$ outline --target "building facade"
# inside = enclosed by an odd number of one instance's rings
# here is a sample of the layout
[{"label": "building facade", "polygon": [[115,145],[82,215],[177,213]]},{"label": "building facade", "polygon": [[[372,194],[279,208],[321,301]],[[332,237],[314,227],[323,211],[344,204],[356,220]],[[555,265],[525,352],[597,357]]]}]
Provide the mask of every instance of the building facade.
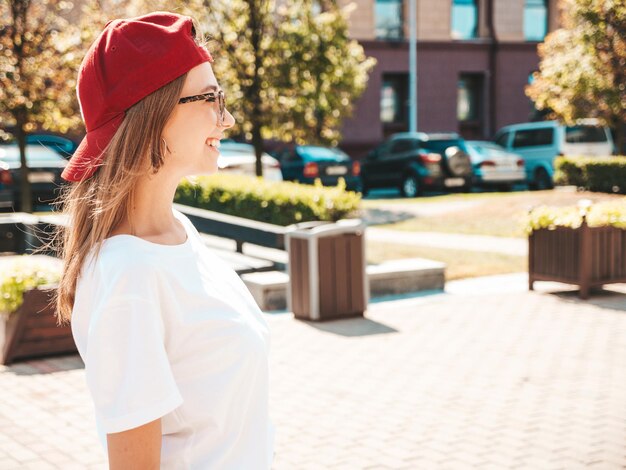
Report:
[{"label": "building facade", "polygon": [[[539,63],[537,47],[547,33],[559,27],[559,13],[558,0],[417,0],[417,127],[419,131],[429,132],[452,131],[472,139],[489,139],[502,126],[534,119],[538,113],[524,91]],[[342,4],[355,3],[356,7],[350,17],[350,35],[362,44],[367,55],[377,58],[377,64],[370,75],[367,89],[356,103],[353,117],[344,121],[342,147],[355,158],[360,158],[392,133],[408,130],[409,62],[409,0],[342,0]]]}]

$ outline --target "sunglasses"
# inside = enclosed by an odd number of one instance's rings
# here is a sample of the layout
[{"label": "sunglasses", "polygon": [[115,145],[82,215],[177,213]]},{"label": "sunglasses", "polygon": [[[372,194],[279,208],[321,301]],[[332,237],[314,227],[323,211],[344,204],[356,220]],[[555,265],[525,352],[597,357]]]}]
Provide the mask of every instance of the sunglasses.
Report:
[{"label": "sunglasses", "polygon": [[215,102],[217,99],[219,110],[219,125],[222,125],[224,117],[225,111],[225,98],[223,90],[219,90],[217,94],[215,92],[211,92],[192,96],[180,98],[178,103],[181,104],[203,100],[209,102]]}]

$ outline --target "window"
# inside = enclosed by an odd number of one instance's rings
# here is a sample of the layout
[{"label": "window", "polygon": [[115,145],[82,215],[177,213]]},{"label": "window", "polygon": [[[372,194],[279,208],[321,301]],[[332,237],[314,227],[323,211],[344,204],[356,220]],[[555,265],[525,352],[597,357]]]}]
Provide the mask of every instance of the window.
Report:
[{"label": "window", "polygon": [[565,139],[567,143],[607,143],[607,136],[603,127],[578,125],[580,126],[576,126],[566,127],[565,132]]},{"label": "window", "polygon": [[382,39],[403,39],[403,17],[402,13],[403,9],[403,4],[402,0],[376,0],[375,5],[375,33],[377,38]]},{"label": "window", "polygon": [[452,0],[451,23],[451,34],[453,39],[469,39],[476,38],[478,35],[477,26],[478,28],[478,9],[476,4],[476,0]]},{"label": "window", "polygon": [[470,74],[461,74],[458,82],[457,105],[457,119],[460,121],[479,121],[482,117],[482,92],[483,84],[482,75]]},{"label": "window", "polygon": [[403,123],[407,122],[407,112],[408,74],[384,74],[381,92],[380,114],[380,118],[383,123]]},{"label": "window", "polygon": [[464,151],[467,150],[465,145],[463,141],[454,139],[448,139],[446,140],[430,140],[424,141],[420,143],[420,147],[428,152],[437,153],[441,155],[445,155],[446,150],[451,147],[457,147]]},{"label": "window", "polygon": [[288,163],[294,162],[298,162],[302,161],[302,158],[293,150],[284,150],[279,156],[279,160]]},{"label": "window", "polygon": [[542,129],[522,130],[516,132],[513,141],[512,147],[516,148],[538,146],[546,146],[551,145],[553,141],[554,129],[550,128],[546,128]]},{"label": "window", "polygon": [[336,161],[337,159],[344,160],[350,160],[350,157],[344,152],[339,149],[305,145],[298,147],[298,153],[308,159],[317,160],[329,160]]},{"label": "window", "polygon": [[547,33],[548,25],[548,9],[546,0],[525,0],[524,15],[524,36],[527,41],[543,41]]},{"label": "window", "polygon": [[496,136],[495,141],[496,143],[502,147],[506,148],[508,143],[510,133],[509,132],[505,132],[498,135]]},{"label": "window", "polygon": [[398,139],[393,142],[391,146],[390,153],[395,154],[409,151],[417,148],[416,141],[413,139]]}]

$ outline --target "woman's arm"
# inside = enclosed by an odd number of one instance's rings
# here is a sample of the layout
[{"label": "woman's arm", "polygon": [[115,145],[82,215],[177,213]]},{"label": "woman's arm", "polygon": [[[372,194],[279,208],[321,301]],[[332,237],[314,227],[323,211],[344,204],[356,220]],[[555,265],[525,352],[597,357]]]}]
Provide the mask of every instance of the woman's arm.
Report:
[{"label": "woman's arm", "polygon": [[161,448],[161,418],[146,424],[123,432],[107,434],[107,440],[109,463],[109,470],[159,470],[160,466]]}]

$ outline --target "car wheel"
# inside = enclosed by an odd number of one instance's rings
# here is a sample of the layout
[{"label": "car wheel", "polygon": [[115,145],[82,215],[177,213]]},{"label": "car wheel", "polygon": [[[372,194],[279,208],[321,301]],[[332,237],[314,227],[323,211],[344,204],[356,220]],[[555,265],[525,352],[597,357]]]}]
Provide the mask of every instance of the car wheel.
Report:
[{"label": "car wheel", "polygon": [[421,190],[420,183],[418,177],[414,174],[411,173],[404,176],[401,185],[401,192],[404,197],[412,198],[416,197],[420,194]]},{"label": "car wheel", "polygon": [[513,188],[513,185],[511,184],[502,184],[498,186],[498,190],[502,192],[511,192]]},{"label": "car wheel", "polygon": [[534,180],[531,186],[531,189],[536,190],[544,190],[553,189],[554,185],[552,180],[547,172],[544,168],[540,168],[535,171],[535,175]]}]

